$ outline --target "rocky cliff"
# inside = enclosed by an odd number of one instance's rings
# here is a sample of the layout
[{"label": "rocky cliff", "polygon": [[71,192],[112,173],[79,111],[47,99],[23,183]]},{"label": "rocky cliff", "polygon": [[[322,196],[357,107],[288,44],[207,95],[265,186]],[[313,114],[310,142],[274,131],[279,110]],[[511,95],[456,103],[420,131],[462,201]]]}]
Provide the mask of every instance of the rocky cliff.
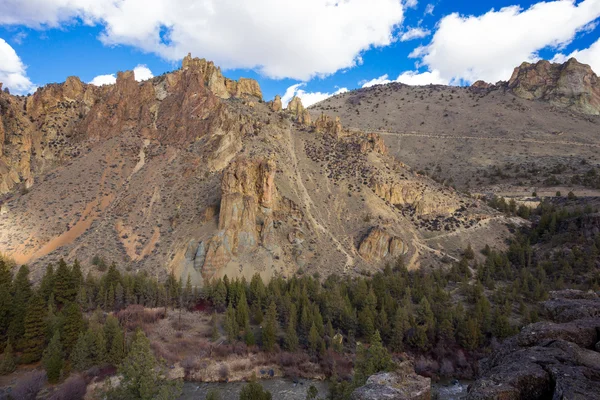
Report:
[{"label": "rocky cliff", "polygon": [[600,299],[596,293],[586,293],[578,291],[568,290],[551,293],[551,299],[543,303],[544,314],[551,322],[540,322],[524,327],[520,334],[506,341],[499,350],[488,359],[483,361],[483,374],[469,389],[468,400],[516,399],[596,399],[600,393]]},{"label": "rocky cliff", "polygon": [[582,113],[596,115],[600,114],[600,80],[589,65],[579,63],[576,59],[572,58],[563,64],[551,63],[543,59],[535,64],[525,63],[515,69],[506,86],[515,94],[522,98],[532,100],[541,100],[549,102],[554,105],[571,109]]},{"label": "rocky cliff", "polygon": [[[99,87],[85,84],[73,76],[64,83],[47,85],[26,98],[0,92],[0,214],[0,251],[33,268],[36,277],[49,262],[78,258],[86,268],[96,255],[126,268],[160,274],[171,271],[198,284],[222,275],[251,277],[257,271],[266,279],[278,273],[288,277],[301,268],[310,272],[348,274],[377,269],[403,255],[411,268],[440,265],[442,257],[460,252],[454,239],[445,242],[445,234],[460,230],[480,236],[477,221],[488,220],[501,236],[506,230],[503,218],[481,204],[416,173],[391,156],[379,134],[346,129],[338,118],[322,115],[313,121],[297,97],[282,111],[280,97],[269,103],[260,102],[260,87],[252,80],[232,81],[222,76],[220,69],[208,61],[187,56],[179,70],[138,83],[131,72],[118,73],[116,84]],[[432,248],[428,242],[440,231],[441,241]]]}]

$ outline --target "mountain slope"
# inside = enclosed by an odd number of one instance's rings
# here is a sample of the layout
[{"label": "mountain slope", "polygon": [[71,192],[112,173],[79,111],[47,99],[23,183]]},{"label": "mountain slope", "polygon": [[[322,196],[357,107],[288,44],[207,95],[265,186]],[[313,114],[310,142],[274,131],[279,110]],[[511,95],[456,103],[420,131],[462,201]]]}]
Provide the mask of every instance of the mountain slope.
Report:
[{"label": "mountain slope", "polygon": [[505,218],[478,202],[413,172],[411,168],[389,156],[379,135],[346,130],[338,120],[322,117],[312,122],[298,98],[285,111],[277,101],[264,103],[257,83],[250,80],[230,81],[212,63],[187,56],[180,70],[138,84],[131,72],[119,73],[116,85],[93,87],[71,77],[63,84],[50,85],[25,98],[2,94],[0,98],[3,141],[0,176],[4,195],[0,201],[0,251],[33,267],[37,277],[44,266],[62,257],[87,261],[98,255],[124,268],[162,274],[172,271],[196,284],[221,275],[249,277],[257,271],[266,279],[276,273],[291,275],[299,269],[322,274],[372,271],[403,254],[411,268],[439,265],[443,259],[458,258],[469,241],[477,248],[486,244],[502,246],[508,231]]},{"label": "mountain slope", "polygon": [[[598,102],[598,79],[588,67],[571,60],[563,66],[542,61],[535,65],[525,64],[517,68],[510,82],[500,82],[495,85],[477,82],[471,87],[453,87],[436,85],[413,87],[397,83],[375,86],[334,96],[309,108],[313,119],[324,113],[331,116],[339,116],[346,127],[380,133],[393,155],[418,170],[472,192],[531,192],[547,186],[570,185],[572,176],[584,174],[600,163],[598,152],[600,148],[600,117],[577,112]],[[597,114],[600,108],[590,109]]]}]

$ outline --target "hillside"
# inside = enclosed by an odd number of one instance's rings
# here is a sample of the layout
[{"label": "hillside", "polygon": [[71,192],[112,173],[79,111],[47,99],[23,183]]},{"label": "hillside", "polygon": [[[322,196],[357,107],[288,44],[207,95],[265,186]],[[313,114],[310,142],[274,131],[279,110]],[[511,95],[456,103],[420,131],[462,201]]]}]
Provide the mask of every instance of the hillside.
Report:
[{"label": "hillside", "polygon": [[572,59],[564,64],[552,64],[547,61],[530,64],[526,63],[516,68],[509,82],[490,84],[480,81],[469,87],[431,85],[427,86],[410,86],[394,83],[366,88],[334,96],[311,107],[310,111],[313,119],[322,114],[340,117],[343,124],[349,128],[377,132],[384,140],[392,155],[439,181],[476,193],[496,193],[510,195],[530,196],[535,190],[540,195],[553,195],[558,190],[573,190],[578,194],[597,195],[599,187],[597,180],[584,178],[598,168],[600,143],[600,81],[590,67]]},{"label": "hillside", "polygon": [[333,118],[322,117],[311,120],[298,98],[291,102],[287,110],[281,110],[280,98],[265,104],[257,83],[251,80],[229,81],[213,63],[187,56],[180,70],[138,83],[131,72],[119,73],[116,84],[96,87],[70,76],[65,83],[48,85],[27,98],[0,93],[0,134],[2,141],[0,164],[0,252],[32,267],[34,277],[40,277],[44,266],[63,257],[69,261],[79,259],[88,270],[93,258],[116,262],[121,268],[164,275],[171,271],[195,284],[223,275],[251,277],[257,271],[266,279],[278,273],[288,276],[299,270],[326,275],[331,273],[354,274],[378,269],[402,255],[410,268],[435,266],[458,257],[469,242],[477,249],[488,245],[502,247],[508,232],[507,219],[484,205],[413,171],[390,154],[379,135],[345,128],[352,125],[342,110],[343,124]]}]

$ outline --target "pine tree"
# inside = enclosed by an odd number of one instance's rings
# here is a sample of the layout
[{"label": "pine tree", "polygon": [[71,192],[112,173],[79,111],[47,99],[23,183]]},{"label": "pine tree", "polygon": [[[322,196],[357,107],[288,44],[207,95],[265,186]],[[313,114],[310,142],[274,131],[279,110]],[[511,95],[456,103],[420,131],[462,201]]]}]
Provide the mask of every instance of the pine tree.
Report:
[{"label": "pine tree", "polygon": [[5,347],[2,360],[0,362],[0,375],[8,375],[16,370],[16,365],[14,357],[13,347],[9,341]]},{"label": "pine tree", "polygon": [[124,289],[121,283],[117,283],[117,285],[115,289],[115,300],[114,304],[116,311],[120,310],[125,307],[125,296]]},{"label": "pine tree", "polygon": [[249,322],[249,315],[247,302],[245,292],[241,290],[241,294],[236,309],[236,317],[238,326],[245,327]]},{"label": "pine tree", "polygon": [[78,292],[83,283],[84,283],[83,276],[79,262],[76,258],[73,264],[71,271],[71,275],[72,281],[75,287],[75,291]]},{"label": "pine tree", "polygon": [[152,352],[149,341],[141,330],[137,329],[131,345],[131,349],[119,367],[119,372],[122,376],[121,384],[116,388],[108,392],[108,399],[149,400],[155,399],[166,400],[176,399],[180,396],[182,385],[181,381],[173,381],[167,380],[164,376],[164,369],[158,363]]},{"label": "pine tree", "polygon": [[55,296],[55,299],[59,306],[63,306],[67,303],[75,300],[77,295],[77,289],[72,274],[65,261],[61,259],[56,270],[54,280],[54,288],[53,292]]},{"label": "pine tree", "polygon": [[405,333],[408,328],[408,318],[405,309],[401,306],[399,306],[396,311],[393,323],[393,330],[391,340],[390,339],[392,349],[397,352],[404,350],[404,341]]},{"label": "pine tree", "polygon": [[225,328],[228,338],[228,340],[232,343],[236,341],[239,335],[239,326],[237,320],[236,314],[234,309],[232,303],[230,303],[226,311],[225,320]]},{"label": "pine tree", "polygon": [[71,302],[66,304],[62,312],[64,316],[64,324],[62,330],[62,339],[65,352],[68,356],[74,347],[83,328],[84,322],[82,313],[76,302]]},{"label": "pine tree", "polygon": [[28,303],[32,294],[31,283],[29,279],[29,268],[23,264],[19,269],[12,286],[13,292],[12,297],[11,314],[11,321],[9,329],[9,337],[17,349],[22,349],[23,345],[23,337],[25,329],[25,317]]},{"label": "pine tree", "polygon": [[275,302],[272,301],[269,306],[263,328],[262,333],[262,342],[263,348],[267,351],[273,350],[276,343],[277,337],[277,310]]},{"label": "pine tree", "polygon": [[109,315],[106,320],[104,327],[104,334],[106,342],[106,346],[108,354],[107,361],[114,365],[118,365],[122,360],[125,355],[124,342],[123,344],[124,339],[123,332],[116,317]]},{"label": "pine tree", "polygon": [[193,304],[193,290],[191,282],[191,276],[192,275],[188,274],[185,287],[183,296],[184,298],[184,304],[185,308],[191,308]]},{"label": "pine tree", "polygon": [[0,256],[0,350],[3,349],[8,337],[8,331],[11,321],[11,314],[12,300],[11,295],[12,279],[12,275],[8,266]]},{"label": "pine tree", "polygon": [[84,371],[88,369],[94,364],[93,353],[95,345],[94,340],[94,334],[89,330],[80,334],[76,344],[71,354],[70,359],[72,368],[77,371]]},{"label": "pine tree", "polygon": [[63,367],[63,357],[62,344],[60,340],[60,333],[57,331],[52,338],[48,346],[44,352],[42,360],[42,363],[47,374],[48,382],[54,384],[59,381]]},{"label": "pine tree", "polygon": [[46,269],[43,277],[40,284],[39,290],[41,294],[45,301],[47,301],[54,290],[54,286],[55,276],[53,265],[49,264]]},{"label": "pine tree", "polygon": [[212,291],[211,296],[211,300],[216,309],[221,311],[226,308],[227,289],[225,285],[220,279]]},{"label": "pine tree", "polygon": [[241,391],[239,396],[239,400],[271,400],[272,396],[270,392],[262,388],[262,386],[255,380],[257,379],[252,379],[249,383],[244,386]]},{"label": "pine tree", "polygon": [[218,316],[216,312],[214,312],[211,319],[211,339],[214,343],[220,337],[218,325]]},{"label": "pine tree", "polygon": [[28,306],[25,318],[25,330],[24,334],[22,362],[27,364],[35,362],[41,359],[45,345],[48,332],[48,309],[41,293],[36,293],[31,299]]},{"label": "pine tree", "polygon": [[298,348],[299,341],[296,330],[296,320],[297,318],[295,305],[292,304],[290,311],[290,315],[284,338],[284,348],[288,351],[293,352],[297,350]]},{"label": "pine tree", "polygon": [[309,331],[308,340],[309,349],[312,353],[316,353],[316,352],[319,347],[321,339],[315,324],[313,323]]}]

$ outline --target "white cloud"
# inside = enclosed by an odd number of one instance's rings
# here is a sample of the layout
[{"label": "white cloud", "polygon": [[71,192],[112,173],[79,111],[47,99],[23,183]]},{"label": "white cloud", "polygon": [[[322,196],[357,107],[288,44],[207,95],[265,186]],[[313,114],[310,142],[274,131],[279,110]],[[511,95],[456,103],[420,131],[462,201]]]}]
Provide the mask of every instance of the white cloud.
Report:
[{"label": "white cloud", "polygon": [[154,76],[150,69],[145,65],[137,65],[134,69],[134,75],[137,82],[142,81],[150,79],[154,77]]},{"label": "white cloud", "polygon": [[579,50],[574,51],[568,55],[566,55],[559,53],[555,55],[552,61],[561,63],[567,60],[572,57],[576,58],[581,63],[589,64],[596,74],[600,74],[600,39],[599,39],[594,43],[587,49]]},{"label": "white cloud", "polygon": [[441,77],[439,71],[436,70],[432,71],[428,71],[420,73],[417,71],[406,71],[402,73],[394,80],[389,80],[387,74],[363,83],[362,84],[362,88],[370,87],[375,85],[392,83],[393,82],[397,82],[415,86],[419,85],[440,84],[448,84],[449,82]]},{"label": "white cloud", "polygon": [[418,2],[418,0],[406,0],[405,2],[405,6],[408,8],[415,8],[417,6]]},{"label": "white cloud", "polygon": [[118,1],[90,0],[0,0],[0,24],[22,24],[35,28],[58,27],[79,22],[105,27],[100,39],[107,45],[130,45],[145,51],[155,53],[169,60],[179,60],[189,52],[213,60],[224,68],[254,68],[270,78],[289,77],[304,81],[316,76],[330,74],[342,69],[356,66],[362,52],[373,47],[387,46],[393,42],[395,29],[403,21],[403,6],[401,0],[306,0],[302,1],[284,0],[152,0],[122,0]]},{"label": "white cloud", "polygon": [[452,82],[471,82],[481,79],[491,82],[509,79],[514,67],[525,61],[536,61],[540,50],[548,47],[558,49],[572,41],[577,33],[589,28],[589,24],[600,16],[600,0],[585,0],[579,3],[569,0],[560,0],[549,2],[540,2],[525,10],[515,6],[504,8],[497,11],[492,10],[483,15],[464,17],[455,13],[442,18],[430,43],[426,46],[415,49],[410,56],[420,58],[423,66],[427,66],[430,71],[439,71],[440,79]]},{"label": "white cloud", "polygon": [[418,27],[414,27],[416,28],[408,28],[400,37],[400,41],[403,41],[402,42],[420,38],[428,37],[431,33],[429,30]]},{"label": "white cloud", "polygon": [[[134,69],[134,75],[137,82],[142,81],[150,79],[154,77],[153,73],[151,71],[146,65],[137,65]],[[93,78],[89,83],[98,86],[116,84],[116,78],[115,74],[107,74],[105,75],[100,75]]]},{"label": "white cloud", "polygon": [[362,88],[365,88],[377,85],[387,84],[393,82],[387,78],[389,78],[387,74],[386,74],[376,78],[372,79],[372,80],[360,82],[359,84],[362,84]]},{"label": "white cloud", "polygon": [[435,7],[433,4],[427,4],[424,14],[427,15],[433,15],[433,14]]},{"label": "white cloud", "polygon": [[335,95],[347,92],[349,90],[346,88],[340,88],[333,93],[311,92],[307,92],[300,88],[306,85],[306,83],[301,83],[290,86],[285,93],[282,97],[282,102],[284,109],[295,95],[300,98],[304,107],[308,107]]},{"label": "white cloud", "polygon": [[0,38],[0,80],[3,84],[3,87],[8,88],[15,94],[24,94],[32,92],[36,87],[27,76],[26,69],[20,58],[15,51],[5,40]]},{"label": "white cloud", "polygon": [[89,83],[98,86],[107,85],[111,85],[116,83],[116,78],[115,74],[108,74],[104,75],[100,75],[93,78]]}]

